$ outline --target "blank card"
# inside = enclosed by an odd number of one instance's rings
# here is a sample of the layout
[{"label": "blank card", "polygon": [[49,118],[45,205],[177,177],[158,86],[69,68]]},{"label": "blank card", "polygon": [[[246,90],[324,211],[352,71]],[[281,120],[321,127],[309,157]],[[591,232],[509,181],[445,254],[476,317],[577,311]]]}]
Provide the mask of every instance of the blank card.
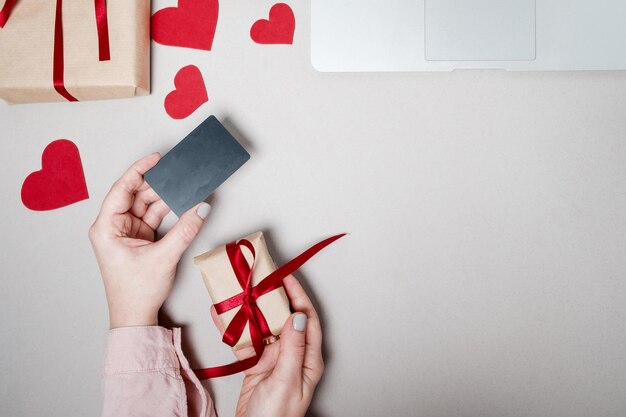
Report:
[{"label": "blank card", "polygon": [[206,199],[212,192],[235,172],[250,158],[249,154],[214,116],[210,116],[161,159],[158,164],[147,172],[144,177],[147,182],[164,201],[179,217],[186,211]]}]

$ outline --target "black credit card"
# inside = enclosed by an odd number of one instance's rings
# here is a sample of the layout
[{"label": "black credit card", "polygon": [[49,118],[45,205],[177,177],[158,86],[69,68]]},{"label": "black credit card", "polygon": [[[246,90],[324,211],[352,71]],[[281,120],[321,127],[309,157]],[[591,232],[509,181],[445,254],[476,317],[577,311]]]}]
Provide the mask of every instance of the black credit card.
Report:
[{"label": "black credit card", "polygon": [[163,157],[157,165],[144,174],[144,178],[154,190],[179,217],[186,211],[203,201],[220,185],[251,158],[249,154],[214,116],[210,116]]}]

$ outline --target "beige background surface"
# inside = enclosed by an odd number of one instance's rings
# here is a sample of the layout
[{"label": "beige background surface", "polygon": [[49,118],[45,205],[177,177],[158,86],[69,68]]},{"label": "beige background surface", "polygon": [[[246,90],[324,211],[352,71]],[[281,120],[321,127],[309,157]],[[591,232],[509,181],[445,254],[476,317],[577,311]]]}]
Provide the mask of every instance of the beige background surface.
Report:
[{"label": "beige background surface", "polygon": [[[216,114],[248,148],[253,159],[215,195],[210,221],[181,262],[177,284],[165,310],[172,320],[184,326],[185,345],[194,366],[224,364],[232,358],[209,319],[209,298],[192,258],[211,247],[264,228],[276,260],[283,263],[320,238],[345,230],[352,234],[303,267],[299,275],[315,299],[323,319],[328,370],[312,407],[314,416],[422,416],[435,417],[568,416],[623,416],[626,412],[626,334],[626,174],[626,73],[510,73],[494,71],[390,74],[320,74],[309,63],[309,2],[291,1],[298,23],[293,47],[254,45],[247,36],[251,23],[269,11],[270,1],[223,2],[213,52],[203,52],[153,45],[153,95],[141,98],[104,102],[10,106],[0,104],[2,231],[0,311],[0,416],[94,416],[100,413],[99,374],[107,329],[106,302],[96,265],[86,233],[109,186],[132,161],[153,151],[166,151],[208,115]],[[74,140],[82,154],[91,199],[60,210],[40,214],[23,208],[18,194],[24,177],[39,167],[42,148],[58,137]],[[211,100],[188,119],[174,122],[161,107],[177,70],[186,64],[198,64],[204,75]],[[240,377],[210,382],[221,416],[232,415]],[[168,217],[163,232],[175,219]]]}]

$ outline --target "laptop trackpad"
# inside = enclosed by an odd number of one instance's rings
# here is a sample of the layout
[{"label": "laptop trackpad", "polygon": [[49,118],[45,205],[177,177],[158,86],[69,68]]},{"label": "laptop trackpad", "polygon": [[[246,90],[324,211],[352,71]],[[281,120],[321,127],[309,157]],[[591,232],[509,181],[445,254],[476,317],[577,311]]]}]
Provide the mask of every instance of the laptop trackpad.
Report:
[{"label": "laptop trackpad", "polygon": [[433,61],[490,61],[535,60],[535,0],[425,0],[425,59]]}]

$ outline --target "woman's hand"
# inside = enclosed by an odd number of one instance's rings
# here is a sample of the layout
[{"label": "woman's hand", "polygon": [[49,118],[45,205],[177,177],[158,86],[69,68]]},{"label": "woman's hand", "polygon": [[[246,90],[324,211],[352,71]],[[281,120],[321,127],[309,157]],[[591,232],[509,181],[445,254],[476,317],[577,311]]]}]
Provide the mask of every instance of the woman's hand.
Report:
[{"label": "woman's hand", "polygon": [[158,163],[161,156],[157,152],[135,162],[129,169],[113,186],[103,202],[100,213],[88,232],[100,269],[108,302],[110,327],[141,326],[158,325],[158,311],[171,292],[177,265],[185,251],[199,232],[210,210],[210,205],[202,203],[186,212],[163,238],[155,243],[155,231],[170,210],[143,178],[143,174]]},{"label": "woman's hand", "polygon": [[[309,298],[294,276],[288,276],[283,281],[284,287],[290,299],[292,307],[296,312],[286,322],[279,340],[267,346],[258,364],[246,371],[236,411],[237,417],[259,417],[263,416],[284,417],[304,417],[312,399],[315,389],[323,374],[324,366],[321,349],[322,345],[322,333],[319,318]],[[251,347],[234,352],[240,361],[254,355],[254,349]],[[213,307],[212,316],[217,327],[223,332],[223,327]]]}]

